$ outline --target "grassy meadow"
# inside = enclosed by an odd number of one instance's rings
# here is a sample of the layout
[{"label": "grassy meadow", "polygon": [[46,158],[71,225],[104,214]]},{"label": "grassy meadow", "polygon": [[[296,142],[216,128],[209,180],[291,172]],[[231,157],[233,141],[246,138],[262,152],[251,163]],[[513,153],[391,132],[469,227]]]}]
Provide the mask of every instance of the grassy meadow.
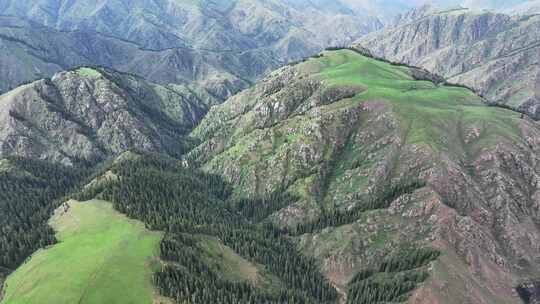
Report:
[{"label": "grassy meadow", "polygon": [[457,153],[472,152],[477,149],[497,142],[500,138],[517,139],[519,133],[518,122],[521,114],[501,108],[486,106],[482,99],[466,88],[443,85],[436,85],[429,81],[419,81],[414,79],[408,67],[394,65],[363,56],[351,50],[344,50],[322,52],[322,57],[309,59],[301,68],[307,72],[312,73],[323,79],[328,86],[335,86],[350,85],[365,88],[353,98],[343,100],[329,106],[328,110],[351,106],[351,104],[369,100],[383,100],[390,103],[392,109],[403,125],[403,129],[408,144],[426,144],[435,150],[449,150],[463,146],[464,134],[449,134],[449,130],[453,129],[457,126],[475,127],[488,131],[482,133],[480,138],[476,141],[474,146],[468,147],[473,151],[448,151]]},{"label": "grassy meadow", "polygon": [[6,282],[5,295],[1,304],[70,304],[74,303],[85,304],[111,303],[144,304],[152,303],[156,300],[151,279],[152,269],[159,263],[153,259],[157,255],[162,234],[146,230],[144,224],[130,219],[115,211],[109,202],[94,200],[87,202],[68,201],[69,208],[60,207],[50,221],[51,226],[57,231],[58,243],[46,249],[36,252],[28,261],[9,276]]}]

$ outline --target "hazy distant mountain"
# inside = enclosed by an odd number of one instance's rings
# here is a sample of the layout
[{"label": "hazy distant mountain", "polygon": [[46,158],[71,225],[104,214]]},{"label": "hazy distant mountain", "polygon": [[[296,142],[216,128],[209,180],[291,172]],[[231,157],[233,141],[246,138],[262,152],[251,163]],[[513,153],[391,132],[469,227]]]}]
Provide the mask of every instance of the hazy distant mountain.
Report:
[{"label": "hazy distant mountain", "polygon": [[540,0],[532,0],[530,1],[525,1],[525,2],[506,9],[505,11],[510,14],[535,14],[540,13]]},{"label": "hazy distant mountain", "polygon": [[363,12],[381,18],[385,23],[389,23],[396,16],[400,14],[405,13],[410,10],[425,5],[431,5],[446,9],[448,8],[463,7],[479,10],[489,10],[499,12],[503,12],[518,11],[525,12],[527,8],[530,8],[534,6],[538,7],[538,0],[407,0],[409,1],[401,0],[340,0],[357,12]]},{"label": "hazy distant mountain", "polygon": [[425,1],[425,4],[429,4],[436,5],[444,7],[457,6],[457,5],[468,8],[475,9],[483,9],[497,11],[503,11],[524,3],[530,2],[530,0],[457,0],[459,1],[451,0],[435,0],[433,1]]},{"label": "hazy distant mountain", "polygon": [[532,13],[532,11],[527,11],[523,9],[527,7],[531,8],[534,4],[538,5],[538,0],[466,0],[468,1],[463,1],[462,6],[471,8],[480,9],[486,9],[493,10],[499,12],[509,12],[513,11],[523,13]]},{"label": "hazy distant mountain", "polygon": [[14,17],[0,17],[0,69],[2,73],[0,80],[0,91],[4,91],[26,81],[47,77],[62,70],[81,65],[98,65],[111,67],[117,70],[133,73],[159,83],[183,83],[196,84],[205,88],[217,98],[223,98],[250,84],[250,80],[281,63],[270,50],[259,49],[243,52],[222,52],[198,50],[190,48],[175,48],[158,51],[146,50],[131,42],[92,32],[71,31],[67,32],[55,30]]},{"label": "hazy distant mountain", "polygon": [[[262,0],[184,1],[166,0],[162,1],[140,0],[121,1],[117,0],[85,1],[43,0],[28,1],[0,0],[0,10],[5,15],[14,15],[28,18],[34,21],[59,30],[77,30],[99,32],[134,42],[146,48],[159,49],[187,46],[203,49],[242,51],[248,49],[276,46],[286,52],[287,40],[299,39],[308,34],[311,35],[309,44],[339,42],[377,28],[377,20],[373,18],[360,18],[350,9],[338,2],[326,0],[312,1]],[[338,25],[344,22],[356,22],[355,28],[339,29]],[[338,30],[330,32],[329,25]]]},{"label": "hazy distant mountain", "polygon": [[13,87],[22,82],[51,75],[55,72],[82,64],[98,64],[138,74],[159,83],[199,83],[219,98],[223,98],[247,86],[260,75],[286,62],[302,58],[329,46],[349,43],[366,33],[380,28],[381,24],[376,18],[361,16],[345,6],[329,1],[313,1],[297,2],[281,0],[267,1],[205,1],[193,2],[133,0],[129,1],[57,1],[53,0],[21,1],[0,0],[0,11],[5,15],[18,16],[27,20],[18,20],[13,17],[1,17],[0,22],[0,45],[5,51],[0,54],[0,65],[4,74],[0,82],[0,91]]},{"label": "hazy distant mountain", "polygon": [[495,12],[508,12],[516,9],[520,7],[528,6],[532,3],[537,2],[537,0],[430,0],[426,1],[419,1],[421,5],[415,5],[418,6],[425,5],[425,4],[437,6],[444,9],[461,6],[460,7],[473,9],[478,10],[487,10]]}]

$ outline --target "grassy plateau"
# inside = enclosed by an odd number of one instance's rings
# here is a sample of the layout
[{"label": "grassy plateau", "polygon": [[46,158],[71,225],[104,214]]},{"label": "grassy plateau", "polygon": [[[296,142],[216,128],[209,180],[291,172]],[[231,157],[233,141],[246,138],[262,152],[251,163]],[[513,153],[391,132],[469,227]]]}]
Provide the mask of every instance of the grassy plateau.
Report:
[{"label": "grassy plateau", "polygon": [[[462,138],[459,134],[449,134],[449,130],[459,126],[477,127],[486,130],[477,143],[480,146],[492,144],[501,138],[516,139],[519,133],[517,126],[520,117],[518,113],[499,108],[486,106],[482,99],[466,88],[442,85],[437,85],[429,81],[420,81],[413,78],[408,67],[395,65],[363,56],[351,50],[341,50],[324,52],[322,57],[308,60],[301,68],[322,78],[328,86],[341,85],[350,85],[368,88],[353,98],[340,101],[330,106],[328,110],[350,106],[355,103],[370,100],[384,100],[390,102],[394,112],[403,124],[403,130],[408,132],[406,139],[408,144],[426,144],[435,150],[446,150],[461,146],[463,142],[455,142]],[[458,153],[464,151],[449,151]]]}]

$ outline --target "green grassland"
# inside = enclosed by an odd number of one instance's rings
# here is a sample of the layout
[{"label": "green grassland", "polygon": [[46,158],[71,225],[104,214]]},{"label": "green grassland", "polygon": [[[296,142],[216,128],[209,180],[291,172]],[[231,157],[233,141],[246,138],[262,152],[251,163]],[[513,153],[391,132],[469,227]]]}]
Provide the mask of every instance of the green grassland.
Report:
[{"label": "green grassland", "polygon": [[77,70],[78,74],[85,77],[96,78],[101,77],[102,75],[100,72],[95,69],[87,67],[82,67]]},{"label": "green grassland", "polygon": [[246,282],[263,289],[275,291],[282,287],[282,282],[276,277],[267,272],[262,265],[255,264],[247,260],[240,256],[229,247],[224,245],[219,239],[210,236],[198,235],[198,242],[203,250],[203,259],[207,265],[218,273],[222,275],[222,279],[232,282]]},{"label": "green grassland", "polygon": [[142,223],[132,220],[115,211],[109,202],[94,200],[85,203],[70,201],[67,213],[61,206],[49,223],[57,232],[58,244],[37,252],[23,265],[7,278],[5,288],[5,296],[1,304],[36,304],[45,303],[66,304],[79,303],[83,304],[100,303],[151,303],[156,300],[151,279],[152,271],[158,262],[153,259],[157,255],[162,234],[146,230]]},{"label": "green grassland", "polygon": [[403,132],[407,132],[406,141],[410,144],[427,144],[436,151],[455,152],[462,153],[468,151],[450,151],[463,147],[464,134],[452,134],[452,130],[462,127],[481,128],[484,132],[476,143],[470,147],[473,151],[479,147],[495,143],[502,138],[515,139],[519,136],[518,122],[521,114],[504,109],[486,106],[482,99],[466,88],[442,85],[437,85],[428,81],[415,80],[411,75],[410,68],[372,59],[361,55],[351,50],[325,51],[322,57],[310,59],[300,67],[304,72],[312,73],[326,82],[328,86],[341,85],[352,85],[368,88],[353,98],[340,101],[329,106],[327,110],[334,110],[367,100],[383,100],[390,103],[393,111],[403,124]]}]

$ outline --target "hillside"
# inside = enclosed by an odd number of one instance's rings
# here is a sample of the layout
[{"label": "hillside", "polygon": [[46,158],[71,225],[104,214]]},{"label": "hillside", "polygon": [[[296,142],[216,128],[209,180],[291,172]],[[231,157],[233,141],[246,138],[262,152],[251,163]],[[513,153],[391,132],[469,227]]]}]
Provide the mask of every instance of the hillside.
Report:
[{"label": "hillside", "polygon": [[[88,170],[47,163],[47,162],[16,157],[0,159],[0,209],[0,224],[3,230],[0,239],[0,282],[3,282],[6,276],[15,270],[34,252],[55,242],[54,231],[47,223],[53,211],[57,206],[59,198],[74,190],[79,184],[89,174]],[[0,288],[0,300],[2,297],[2,288]]]},{"label": "hillside", "polygon": [[136,304],[163,303],[157,301],[152,283],[153,270],[160,267],[159,261],[153,259],[158,254],[160,241],[163,236],[159,233],[147,231],[142,224],[128,219],[112,209],[111,204],[103,201],[81,202],[72,201],[61,205],[49,224],[55,229],[59,243],[48,248],[34,253],[31,259],[10,276],[6,283],[5,293],[3,303],[132,303]]},{"label": "hillside", "polygon": [[[320,274],[312,259],[302,256],[284,235],[267,223],[260,222],[247,211],[261,201],[230,199],[230,187],[217,176],[204,173],[196,169],[186,168],[178,161],[162,155],[126,153],[94,171],[92,175],[69,195],[81,201],[62,204],[63,199],[47,203],[49,209],[58,207],[50,222],[56,230],[57,243],[46,234],[38,234],[37,224],[27,231],[38,242],[53,244],[38,252],[7,278],[3,303],[73,303],[73,299],[80,299],[81,303],[123,302],[129,299],[143,303],[149,303],[148,298],[159,294],[171,298],[177,303],[335,303],[337,294]],[[24,227],[7,216],[6,220],[15,230]],[[276,195],[271,200],[283,204],[288,197]],[[134,285],[140,286],[136,293],[127,293]],[[150,270],[155,293],[149,288]],[[107,202],[91,200],[96,197],[112,203],[114,211]],[[0,201],[0,207],[9,207],[9,202]],[[12,253],[21,254],[14,245]],[[118,211],[137,221],[128,220]],[[10,244],[0,239],[2,247]],[[47,213],[37,209],[36,214]],[[63,293],[52,292],[62,288]],[[165,232],[162,234],[146,230]]]},{"label": "hillside", "polygon": [[156,151],[179,155],[186,149],[183,138],[216,101],[205,92],[189,86],[173,85],[163,86],[148,82],[139,77],[102,68],[85,67],[69,71],[57,73],[52,78],[39,80],[19,87],[5,94],[0,96],[0,158],[14,155],[69,164],[80,162],[93,163],[121,153],[129,149],[136,149],[142,151]]},{"label": "hillside", "polygon": [[439,85],[426,80],[431,76],[423,71],[373,60],[350,50],[327,51],[300,64],[279,69],[250,89],[213,108],[192,134],[203,142],[185,158],[192,164],[201,164],[204,171],[221,174],[234,185],[234,196],[263,196],[270,193],[286,191],[298,199],[286,208],[276,206],[270,218],[279,226],[289,231],[302,252],[316,259],[326,277],[343,293],[349,293],[348,303],[375,303],[362,297],[369,290],[376,294],[374,286],[393,286],[376,273],[380,263],[395,256],[405,256],[410,247],[422,250],[438,249],[442,254],[427,269],[429,277],[411,296],[409,303],[521,303],[514,289],[521,281],[538,277],[540,271],[535,261],[540,232],[537,227],[538,159],[537,143],[540,139],[540,126],[514,112],[485,105],[482,99],[465,88]]},{"label": "hillside", "polygon": [[526,113],[537,119],[540,118],[539,80],[540,66],[537,55],[539,51],[540,17],[536,15],[526,16],[512,16],[501,14],[473,11],[464,9],[441,11],[428,7],[423,7],[404,16],[393,26],[371,34],[358,40],[357,45],[368,48],[377,56],[422,67],[448,78],[450,82],[461,83],[474,88],[492,102],[507,106]]}]

